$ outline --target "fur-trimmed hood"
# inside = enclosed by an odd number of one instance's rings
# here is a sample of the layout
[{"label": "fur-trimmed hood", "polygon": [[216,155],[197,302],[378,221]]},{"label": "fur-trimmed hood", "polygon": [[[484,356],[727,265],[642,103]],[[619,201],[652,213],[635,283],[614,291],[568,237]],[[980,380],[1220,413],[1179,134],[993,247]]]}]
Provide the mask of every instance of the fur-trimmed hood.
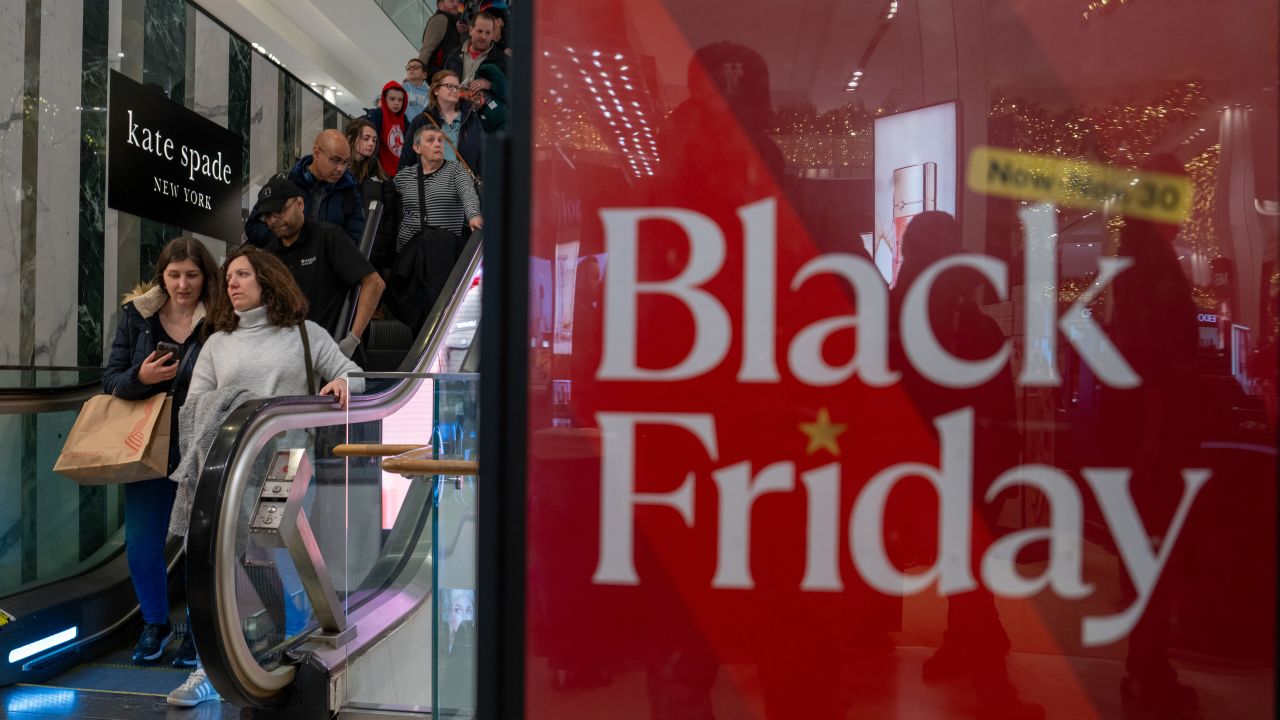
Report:
[{"label": "fur-trimmed hood", "polygon": [[[123,307],[127,311],[131,305],[143,320],[147,320],[156,314],[168,300],[168,296],[163,287],[155,283],[141,283],[123,297]],[[194,312],[192,322],[193,330],[206,316],[206,305],[202,302],[197,305]]]}]

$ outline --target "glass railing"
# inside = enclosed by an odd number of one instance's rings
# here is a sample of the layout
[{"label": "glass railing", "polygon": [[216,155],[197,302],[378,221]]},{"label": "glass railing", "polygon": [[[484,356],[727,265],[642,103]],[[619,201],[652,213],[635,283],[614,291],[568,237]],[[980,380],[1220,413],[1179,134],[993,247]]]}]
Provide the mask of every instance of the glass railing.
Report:
[{"label": "glass railing", "polygon": [[89,387],[75,402],[44,402],[43,390],[81,383],[89,372],[83,369],[46,369],[27,368],[12,371],[0,369],[0,383],[12,380],[11,387],[19,383],[33,392],[11,391],[15,401],[8,406],[0,401],[0,519],[0,598],[14,595],[87,571],[114,555],[123,546],[124,485],[83,486],[56,473],[52,469],[78,413],[81,402],[97,390]]},{"label": "glass railing", "polygon": [[101,367],[90,367],[68,366],[48,367],[9,365],[0,365],[0,392],[16,389],[40,390],[66,388],[101,382],[103,371]]},{"label": "glass railing", "polygon": [[[365,382],[395,377],[417,383],[417,392],[392,415],[382,419],[381,436],[363,445],[354,439],[348,446],[348,489],[351,542],[345,553],[354,591],[348,595],[352,622],[359,622],[358,604],[378,593],[394,596],[395,626],[380,630],[391,638],[346,659],[344,707],[353,708],[433,709],[436,717],[468,716],[475,708],[476,479],[474,463],[478,447],[478,375],[470,373],[368,374]],[[372,547],[367,541],[370,518],[380,518],[381,543]],[[369,435],[360,422],[348,425],[349,436]],[[379,669],[391,666],[399,669],[389,673]],[[361,635],[370,630],[360,624]]]},{"label": "glass railing", "polygon": [[434,2],[429,3],[422,0],[374,0],[377,4],[415,48],[421,45],[423,34],[427,20],[434,14]]}]

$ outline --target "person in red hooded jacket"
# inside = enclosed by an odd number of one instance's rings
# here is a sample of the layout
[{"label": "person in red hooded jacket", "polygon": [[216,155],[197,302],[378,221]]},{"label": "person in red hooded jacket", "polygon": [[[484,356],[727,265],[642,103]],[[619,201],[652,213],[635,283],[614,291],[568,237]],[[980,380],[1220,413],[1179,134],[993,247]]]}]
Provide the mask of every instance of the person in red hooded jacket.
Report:
[{"label": "person in red hooded jacket", "polygon": [[384,85],[378,106],[366,109],[366,116],[374,126],[378,137],[378,161],[389,176],[394,176],[399,168],[401,153],[406,143],[408,125],[405,114],[407,94],[400,82],[390,81]]}]

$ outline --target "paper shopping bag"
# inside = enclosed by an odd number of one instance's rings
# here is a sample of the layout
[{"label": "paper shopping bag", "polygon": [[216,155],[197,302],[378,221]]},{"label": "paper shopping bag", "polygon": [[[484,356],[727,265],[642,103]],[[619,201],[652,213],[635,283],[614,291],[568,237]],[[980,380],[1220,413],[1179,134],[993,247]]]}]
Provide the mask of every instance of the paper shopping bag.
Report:
[{"label": "paper shopping bag", "polygon": [[123,400],[111,395],[98,395],[86,402],[68,435],[62,451],[53,470],[84,485],[117,484],[167,476],[172,406],[172,397],[167,394],[158,394],[138,401]]}]

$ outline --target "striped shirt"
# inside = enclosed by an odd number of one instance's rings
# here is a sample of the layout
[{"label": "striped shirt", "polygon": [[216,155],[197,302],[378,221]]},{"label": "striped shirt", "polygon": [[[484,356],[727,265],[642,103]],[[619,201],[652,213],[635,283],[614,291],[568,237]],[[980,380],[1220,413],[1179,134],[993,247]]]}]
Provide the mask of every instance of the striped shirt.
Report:
[{"label": "striped shirt", "polygon": [[[479,200],[469,175],[459,163],[446,161],[439,169],[422,177],[425,194],[425,207],[428,225],[445,229],[460,237],[467,222],[480,215]],[[418,175],[422,166],[415,164],[402,169],[395,175],[393,182],[401,197],[402,216],[396,242],[398,252],[421,227]]]}]

